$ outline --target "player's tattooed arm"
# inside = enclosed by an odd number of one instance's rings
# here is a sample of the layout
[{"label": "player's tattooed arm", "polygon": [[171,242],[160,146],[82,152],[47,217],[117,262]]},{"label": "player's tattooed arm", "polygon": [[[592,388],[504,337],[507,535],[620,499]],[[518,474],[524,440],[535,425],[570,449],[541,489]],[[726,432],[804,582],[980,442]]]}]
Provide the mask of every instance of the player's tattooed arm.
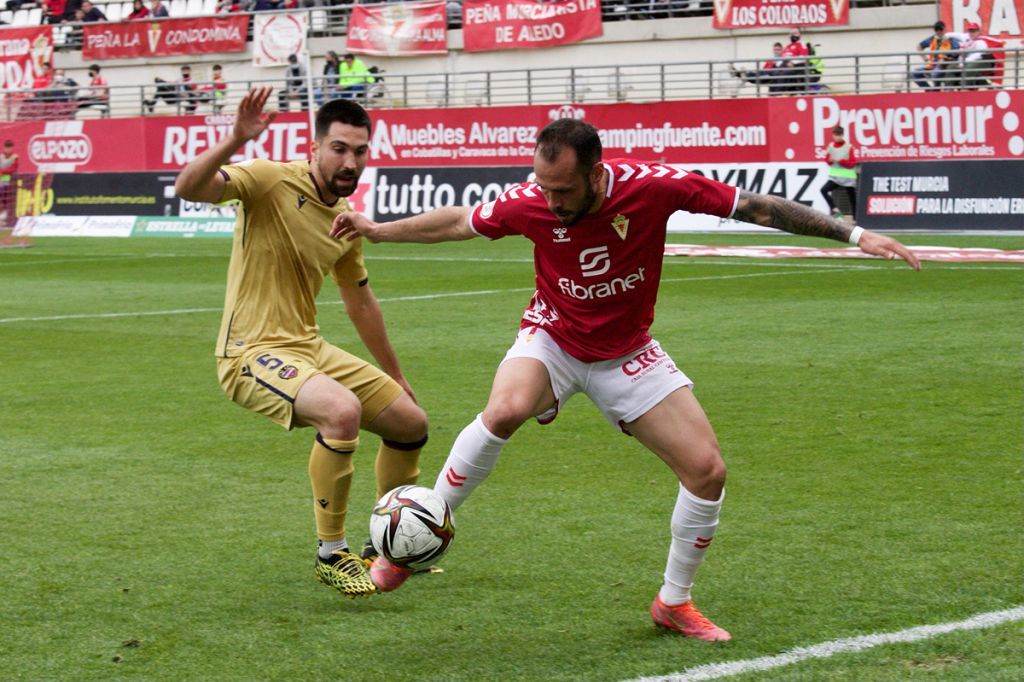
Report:
[{"label": "player's tattooed arm", "polygon": [[852,226],[814,210],[802,204],[780,197],[753,193],[741,190],[737,207],[733,217],[738,220],[778,229],[796,234],[821,237],[842,241],[848,241],[852,230]]},{"label": "player's tattooed arm", "polygon": [[[752,193],[741,190],[736,210],[733,217],[739,220],[798,234],[821,237],[842,241],[849,241],[854,228],[844,222],[832,218],[796,202],[779,197]],[[857,227],[859,234],[855,240],[858,247],[866,253],[888,259],[901,258],[917,271],[921,268],[918,259],[907,247],[892,238]]]}]

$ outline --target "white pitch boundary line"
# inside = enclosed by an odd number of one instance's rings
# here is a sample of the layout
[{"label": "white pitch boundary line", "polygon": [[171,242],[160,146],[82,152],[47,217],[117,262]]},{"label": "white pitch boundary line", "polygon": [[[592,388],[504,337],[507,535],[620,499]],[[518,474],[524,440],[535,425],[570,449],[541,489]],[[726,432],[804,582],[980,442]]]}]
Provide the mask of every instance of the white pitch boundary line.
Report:
[{"label": "white pitch boundary line", "polygon": [[956,631],[982,629],[1024,620],[1024,605],[1015,608],[978,614],[961,621],[919,626],[895,632],[874,634],[833,640],[806,647],[798,647],[777,655],[727,662],[702,665],[664,676],[635,678],[626,682],[698,682],[754,672],[761,672],[813,659],[821,659],[844,653],[853,653],[884,645],[916,642]]},{"label": "white pitch boundary line", "polygon": [[[119,318],[143,316],[177,315],[199,313],[221,312],[223,308],[188,308],[167,310],[128,312],[77,314],[44,316],[0,318],[0,324],[22,322],[60,321],[65,320]],[[521,288],[495,289],[389,297],[378,299],[380,303],[425,300],[534,291],[535,287],[519,287]],[[835,267],[818,271],[745,273],[741,275],[722,275],[702,277],[662,279],[663,282],[693,281],[804,274],[818,272],[836,272]],[[339,305],[341,301],[318,302],[318,305]],[[849,266],[849,269],[861,268],[864,266]]]},{"label": "white pitch boundary line", "polygon": [[[686,257],[666,256],[663,262],[666,266],[722,265],[727,266],[750,267],[805,268],[818,268],[851,269],[850,265],[839,263],[796,263],[767,259],[758,260],[737,258],[727,259],[717,259],[709,257]],[[471,262],[494,263],[533,263],[533,258],[489,258],[485,257],[377,256],[366,254],[366,261],[409,261],[432,262]],[[980,264],[958,264],[939,261],[926,261],[927,269],[958,270],[1002,270],[1022,272],[1024,269],[1019,266],[988,266]],[[873,265],[871,261],[861,261],[855,269],[876,270],[900,270],[891,263],[885,264],[880,259],[877,265]],[[894,265],[903,264],[899,262]]]},{"label": "white pitch boundary line", "polygon": [[[717,259],[706,257],[666,257],[663,263],[668,266],[689,266],[704,265],[748,267],[803,268],[829,268],[843,270],[852,268],[848,265],[839,263],[795,263],[780,261],[745,259]],[[155,259],[153,258],[210,257],[168,253],[151,253],[149,254],[124,254],[98,255],[86,258],[70,258],[42,260],[19,256],[15,259],[0,262],[0,267],[15,265],[34,265],[122,260]],[[470,262],[489,263],[533,263],[533,258],[443,257],[419,256],[376,256],[366,255],[366,261]],[[937,261],[928,261],[928,270],[989,270],[1024,271],[1020,266],[987,266],[979,264],[959,265]],[[863,263],[855,269],[877,270],[900,269],[885,265],[872,265]]]}]

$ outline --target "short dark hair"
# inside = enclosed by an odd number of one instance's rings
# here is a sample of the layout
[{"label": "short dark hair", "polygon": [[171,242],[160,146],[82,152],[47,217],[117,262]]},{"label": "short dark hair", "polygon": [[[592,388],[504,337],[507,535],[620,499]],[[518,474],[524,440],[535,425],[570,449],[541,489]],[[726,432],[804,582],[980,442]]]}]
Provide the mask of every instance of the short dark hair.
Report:
[{"label": "short dark hair", "polygon": [[946,27],[945,23],[942,21],[938,21],[933,25],[933,30],[938,31],[943,31],[947,28]]},{"label": "short dark hair", "polygon": [[839,135],[843,135],[845,131],[843,126],[839,125],[836,125],[832,128],[831,133]]},{"label": "short dark hair", "polygon": [[351,59],[355,60],[355,55],[352,53],[345,53],[342,58],[342,59],[346,60]]},{"label": "short dark hair", "polygon": [[99,64],[93,64],[88,67],[88,71],[93,71],[97,72],[101,71],[101,68]]},{"label": "short dark hair", "polygon": [[4,141],[3,146],[8,147],[10,147],[14,145],[13,141],[9,139],[8,139]]},{"label": "short dark hair", "polygon": [[315,121],[315,136],[317,140],[323,139],[327,134],[332,124],[336,122],[353,126],[366,128],[368,133],[372,133],[372,123],[369,115],[361,105],[349,99],[335,99],[324,104],[317,113]]},{"label": "short dark hair", "polygon": [[222,70],[222,65],[218,64],[214,64],[212,67],[213,70]]},{"label": "short dark hair", "polygon": [[569,147],[576,153],[578,169],[586,172],[601,160],[602,152],[602,143],[595,127],[579,119],[563,118],[554,121],[546,126],[537,136],[536,151],[548,162],[554,162],[564,148]]}]

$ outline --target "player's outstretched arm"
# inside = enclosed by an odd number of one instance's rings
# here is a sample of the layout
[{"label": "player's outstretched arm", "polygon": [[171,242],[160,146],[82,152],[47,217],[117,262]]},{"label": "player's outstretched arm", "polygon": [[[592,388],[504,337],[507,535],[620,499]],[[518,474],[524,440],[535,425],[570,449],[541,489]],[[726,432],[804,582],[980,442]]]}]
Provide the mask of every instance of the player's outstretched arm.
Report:
[{"label": "player's outstretched arm", "polygon": [[444,207],[405,219],[384,223],[377,223],[356,212],[343,212],[334,219],[330,233],[333,238],[352,240],[364,237],[371,242],[404,242],[433,243],[466,240],[477,236],[469,226],[469,218],[473,209],[468,207]]},{"label": "player's outstretched arm", "polygon": [[242,145],[259,136],[276,117],[276,110],[264,114],[263,109],[274,88],[269,86],[252,88],[240,102],[232,132],[215,145],[199,155],[184,167],[175,182],[175,191],[178,196],[189,201],[204,202],[218,202],[223,194],[225,180],[217,171],[221,166],[226,164]]},{"label": "player's outstretched arm", "polygon": [[913,253],[897,240],[837,220],[794,201],[779,197],[752,193],[741,190],[738,204],[733,217],[739,220],[798,234],[828,238],[840,241],[852,242],[851,236],[857,237],[855,244],[864,252],[888,259],[901,258],[916,270],[920,270],[920,265]]}]

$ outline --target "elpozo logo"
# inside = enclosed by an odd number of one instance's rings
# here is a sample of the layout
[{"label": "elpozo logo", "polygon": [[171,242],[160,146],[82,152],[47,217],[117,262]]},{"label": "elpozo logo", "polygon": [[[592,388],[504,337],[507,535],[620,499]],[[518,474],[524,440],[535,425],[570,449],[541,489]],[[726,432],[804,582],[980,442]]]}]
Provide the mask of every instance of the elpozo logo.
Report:
[{"label": "elpozo logo", "polygon": [[31,137],[28,144],[29,159],[36,165],[60,163],[78,165],[88,163],[92,154],[92,146],[90,138],[82,134],[59,135],[41,134]]}]

